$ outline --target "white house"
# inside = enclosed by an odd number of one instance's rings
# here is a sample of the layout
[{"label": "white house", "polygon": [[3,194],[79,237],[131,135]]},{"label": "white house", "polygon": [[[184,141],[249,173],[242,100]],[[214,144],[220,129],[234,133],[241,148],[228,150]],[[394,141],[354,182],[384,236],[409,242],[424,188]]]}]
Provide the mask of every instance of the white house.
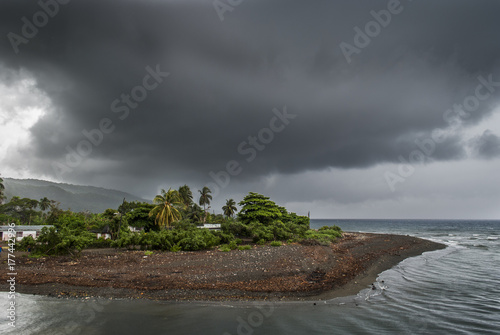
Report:
[{"label": "white house", "polygon": [[97,239],[101,238],[105,239],[109,239],[112,237],[111,232],[109,225],[107,225],[100,229],[95,229],[90,231],[95,234]]},{"label": "white house", "polygon": [[47,227],[54,227],[51,225],[17,225],[14,227],[10,227],[7,225],[3,226],[0,226],[0,240],[7,241],[9,238],[9,228],[13,228],[16,233],[16,240],[20,240],[27,236],[31,236],[35,239],[40,235],[42,228]]},{"label": "white house", "polygon": [[130,231],[135,233],[139,233],[145,229],[141,227],[141,228],[134,227],[129,225],[128,227]]},{"label": "white house", "polygon": [[207,224],[205,223],[204,225],[199,227],[200,228],[204,228],[206,229],[218,231],[221,230],[221,224]]}]

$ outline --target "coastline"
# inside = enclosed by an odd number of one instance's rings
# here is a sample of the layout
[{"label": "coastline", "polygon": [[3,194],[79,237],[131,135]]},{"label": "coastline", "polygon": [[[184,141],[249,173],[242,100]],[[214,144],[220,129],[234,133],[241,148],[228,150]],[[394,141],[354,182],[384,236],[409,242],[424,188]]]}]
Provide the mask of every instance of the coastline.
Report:
[{"label": "coastline", "polygon": [[[81,257],[75,260],[65,256],[35,259],[24,257],[16,258],[17,280],[16,291],[20,293],[43,295],[58,297],[91,297],[145,299],[169,301],[243,301],[250,300],[273,301],[315,301],[353,295],[370,286],[380,273],[393,267],[403,260],[426,252],[445,248],[445,245],[422,239],[403,235],[360,233],[344,233],[344,237],[331,246],[307,246],[296,244],[278,247],[258,246],[250,250],[225,252],[214,250],[193,252],[165,253],[157,252],[147,257],[143,251],[129,251],[109,249],[83,250]],[[3,273],[0,277],[0,291],[8,291],[7,276]],[[1,263],[7,259],[2,256]]]}]

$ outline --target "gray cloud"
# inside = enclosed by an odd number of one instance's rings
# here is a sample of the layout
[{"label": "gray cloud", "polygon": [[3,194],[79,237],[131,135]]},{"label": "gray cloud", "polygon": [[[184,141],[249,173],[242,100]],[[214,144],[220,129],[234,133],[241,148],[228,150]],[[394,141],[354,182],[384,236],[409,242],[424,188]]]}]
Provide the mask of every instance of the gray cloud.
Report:
[{"label": "gray cloud", "polygon": [[[287,174],[329,168],[364,168],[387,162],[398,162],[398,155],[408,156],[415,148],[415,139],[429,137],[434,129],[449,129],[450,124],[442,118],[445,111],[474,93],[480,75],[500,81],[498,58],[499,3],[495,1],[401,1],[405,9],[348,64],[338,45],[343,42],[353,43],[355,25],[361,27],[372,19],[369,11],[385,9],[388,1],[319,1],[314,4],[304,1],[247,1],[220,21],[210,1],[129,1],[71,1],[32,39],[15,54],[7,38],[3,38],[0,47],[0,62],[9,69],[27,69],[38,82],[38,88],[49,96],[53,104],[45,116],[31,129],[32,145],[23,152],[33,157],[29,169],[54,177],[52,162],[64,162],[68,144],[73,149],[83,138],[82,131],[96,128],[103,117],[111,119],[115,128],[82,164],[66,175],[68,179],[82,182],[111,180],[115,183],[129,179],[132,186],[145,191],[159,181],[205,183],[209,172],[224,169],[228,160],[234,159],[244,163],[244,172],[238,178],[246,182],[273,173]],[[297,116],[250,164],[237,152],[238,145],[269,125],[273,109],[284,107]],[[157,64],[171,75],[122,121],[109,107],[113,101],[143,82],[147,65],[154,68]],[[40,9],[36,3],[27,4],[16,1],[2,1],[0,8],[0,30],[3,35],[21,30],[21,16],[30,17]],[[436,161],[461,159],[465,155],[461,135],[451,133],[431,157]],[[498,103],[497,91],[468,117],[460,120],[466,128],[487,117]],[[495,153],[483,149],[483,156]]]},{"label": "gray cloud", "polygon": [[486,130],[482,135],[478,136],[471,140],[471,144],[475,155],[479,156],[477,157],[488,159],[500,157],[500,137],[493,133],[489,130]]}]

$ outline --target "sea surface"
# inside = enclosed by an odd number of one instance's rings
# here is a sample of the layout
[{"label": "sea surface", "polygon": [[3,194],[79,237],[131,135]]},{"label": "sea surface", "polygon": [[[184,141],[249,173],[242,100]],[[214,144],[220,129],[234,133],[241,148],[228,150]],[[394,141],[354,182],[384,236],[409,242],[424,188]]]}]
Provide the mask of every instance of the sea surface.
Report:
[{"label": "sea surface", "polygon": [[222,334],[449,334],[500,334],[500,221],[408,220],[311,220],[311,228],[318,228],[325,225],[337,225],[346,231],[389,233],[409,235],[445,243],[447,248],[404,260],[395,267],[380,274],[375,284],[376,290],[368,288],[361,291],[355,296],[339,298],[323,302],[255,303],[250,302],[234,303],[170,303],[134,300],[108,300],[102,299],[72,300],[17,294],[16,301],[16,328],[8,326],[7,310],[9,301],[6,292],[0,292],[0,334],[83,334],[87,335],[114,334],[126,335],[131,334]]}]

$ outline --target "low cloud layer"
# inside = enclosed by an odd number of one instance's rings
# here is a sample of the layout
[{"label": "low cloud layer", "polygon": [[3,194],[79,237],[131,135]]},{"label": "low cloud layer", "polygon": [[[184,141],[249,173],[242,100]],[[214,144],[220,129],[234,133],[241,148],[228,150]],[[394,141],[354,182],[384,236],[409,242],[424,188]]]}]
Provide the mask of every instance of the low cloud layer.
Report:
[{"label": "low cloud layer", "polygon": [[500,157],[500,137],[494,134],[490,131],[486,130],[482,135],[477,137],[472,140],[472,145],[474,149],[474,153],[478,156],[482,158],[488,159]]}]

